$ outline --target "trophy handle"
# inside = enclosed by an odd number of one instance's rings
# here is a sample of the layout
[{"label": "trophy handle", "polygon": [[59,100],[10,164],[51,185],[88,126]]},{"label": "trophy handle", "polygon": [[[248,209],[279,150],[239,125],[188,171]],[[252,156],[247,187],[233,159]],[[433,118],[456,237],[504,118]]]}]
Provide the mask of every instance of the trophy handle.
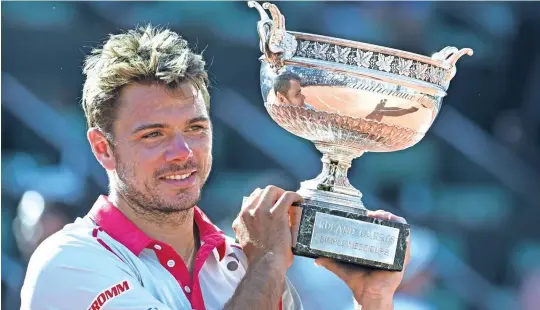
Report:
[{"label": "trophy handle", "polygon": [[[251,8],[255,8],[259,12],[261,20],[257,24],[257,29],[260,39],[260,49],[264,56],[264,60],[269,63],[272,69],[277,72],[284,65],[282,61],[292,58],[292,57],[296,51],[297,43],[293,35],[286,32],[285,25],[285,18],[280,12],[276,5],[269,3],[265,3],[261,6],[257,1],[248,1],[248,6]],[[272,17],[271,20],[265,10],[269,11]]]},{"label": "trophy handle", "polygon": [[258,2],[254,1],[248,1],[248,7],[252,8],[256,8],[260,15],[260,20],[257,24],[257,29],[260,39],[260,50],[263,54],[267,54],[267,43],[269,40],[270,32],[273,27],[273,21],[269,17],[266,12],[263,8]]},{"label": "trophy handle", "polygon": [[447,46],[440,51],[432,55],[431,59],[441,62],[443,66],[451,70],[446,74],[446,75],[444,84],[448,85],[455,75],[456,73],[456,63],[462,56],[466,54],[470,56],[474,53],[472,49],[468,48],[464,48],[458,51],[458,48],[451,46]]}]

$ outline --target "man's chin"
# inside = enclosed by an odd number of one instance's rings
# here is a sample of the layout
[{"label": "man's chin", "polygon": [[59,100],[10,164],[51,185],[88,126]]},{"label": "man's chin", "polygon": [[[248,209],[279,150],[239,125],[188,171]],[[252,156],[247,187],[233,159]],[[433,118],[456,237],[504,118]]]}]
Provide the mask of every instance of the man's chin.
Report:
[{"label": "man's chin", "polygon": [[156,207],[162,212],[169,214],[178,212],[182,212],[193,209],[198,203],[200,197],[195,195],[192,197],[163,197],[162,204]]},{"label": "man's chin", "polygon": [[162,207],[154,209],[157,212],[164,214],[172,214],[184,212],[190,210],[196,206],[194,205],[190,205],[192,206],[180,207]]}]

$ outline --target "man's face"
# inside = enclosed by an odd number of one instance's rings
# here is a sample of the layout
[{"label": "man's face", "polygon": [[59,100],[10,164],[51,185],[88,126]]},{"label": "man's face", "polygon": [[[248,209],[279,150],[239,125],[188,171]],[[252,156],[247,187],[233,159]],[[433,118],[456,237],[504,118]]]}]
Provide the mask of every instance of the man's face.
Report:
[{"label": "man's face", "polygon": [[210,173],[212,161],[212,129],[207,110],[202,96],[191,84],[185,84],[177,90],[170,90],[164,86],[135,84],[123,87],[119,100],[119,111],[113,127],[115,140],[114,153],[115,168],[113,173],[114,181],[111,185],[131,203],[136,203],[138,207],[148,211],[163,213],[171,213],[188,209],[196,205],[200,197],[202,188]]},{"label": "man's face", "polygon": [[286,99],[287,99],[289,104],[298,105],[298,106],[302,106],[304,105],[305,97],[302,93],[301,85],[300,85],[299,81],[295,80],[290,80],[289,83],[290,87],[287,93]]}]

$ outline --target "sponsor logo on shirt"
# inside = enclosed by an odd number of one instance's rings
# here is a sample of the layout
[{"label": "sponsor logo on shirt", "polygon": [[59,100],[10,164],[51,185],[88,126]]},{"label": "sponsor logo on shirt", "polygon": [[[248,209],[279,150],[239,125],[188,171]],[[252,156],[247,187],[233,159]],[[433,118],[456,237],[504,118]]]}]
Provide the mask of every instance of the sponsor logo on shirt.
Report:
[{"label": "sponsor logo on shirt", "polygon": [[105,290],[98,295],[94,300],[88,310],[100,310],[103,305],[109,300],[116,297],[121,294],[130,289],[129,285],[127,280],[119,284],[117,284]]}]

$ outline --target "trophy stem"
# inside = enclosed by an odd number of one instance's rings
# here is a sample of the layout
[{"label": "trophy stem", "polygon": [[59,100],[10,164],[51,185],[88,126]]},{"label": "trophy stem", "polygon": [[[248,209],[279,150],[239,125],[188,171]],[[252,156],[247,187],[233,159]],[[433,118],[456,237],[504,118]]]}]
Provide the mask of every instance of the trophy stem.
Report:
[{"label": "trophy stem", "polygon": [[365,151],[354,148],[322,142],[314,142],[316,147],[323,155],[321,160],[323,164],[322,171],[316,178],[301,183],[301,187],[298,192],[305,198],[313,200],[338,204],[366,210],[361,200],[362,196],[361,192],[350,184],[347,176],[348,170],[351,166],[352,160],[362,155]]}]

